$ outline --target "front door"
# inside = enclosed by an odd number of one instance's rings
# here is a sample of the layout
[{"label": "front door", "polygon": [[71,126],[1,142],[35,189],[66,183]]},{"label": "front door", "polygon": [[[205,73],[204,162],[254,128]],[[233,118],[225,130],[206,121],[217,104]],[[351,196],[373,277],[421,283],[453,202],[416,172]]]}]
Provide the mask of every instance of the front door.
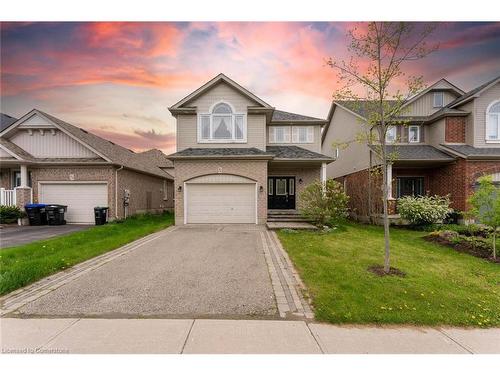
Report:
[{"label": "front door", "polygon": [[275,176],[271,177],[268,177],[268,209],[295,209],[295,177],[288,177]]}]

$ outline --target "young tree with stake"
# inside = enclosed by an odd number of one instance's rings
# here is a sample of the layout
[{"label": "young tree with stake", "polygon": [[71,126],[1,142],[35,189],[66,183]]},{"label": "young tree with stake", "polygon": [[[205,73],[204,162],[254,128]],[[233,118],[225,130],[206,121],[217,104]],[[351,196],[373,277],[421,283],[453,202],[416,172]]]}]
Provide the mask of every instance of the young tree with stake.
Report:
[{"label": "young tree with stake", "polygon": [[[359,135],[355,141],[364,141],[373,149],[382,168],[382,183],[383,215],[385,246],[384,271],[389,274],[390,268],[390,240],[388,210],[388,201],[389,184],[387,170],[390,163],[395,159],[396,155],[389,153],[386,147],[386,134],[391,126],[404,125],[404,121],[401,117],[404,112],[404,103],[423,88],[423,82],[422,77],[407,75],[404,70],[407,64],[422,59],[436,49],[438,45],[429,45],[428,40],[434,30],[433,26],[418,25],[402,22],[370,22],[365,30],[352,29],[348,33],[349,42],[348,50],[352,56],[347,60],[333,58],[327,59],[327,64],[338,72],[338,76],[341,87],[335,95],[336,100],[351,100],[355,106],[363,106],[366,114],[366,121],[363,125],[365,129]],[[360,91],[365,95],[358,95]]]}]

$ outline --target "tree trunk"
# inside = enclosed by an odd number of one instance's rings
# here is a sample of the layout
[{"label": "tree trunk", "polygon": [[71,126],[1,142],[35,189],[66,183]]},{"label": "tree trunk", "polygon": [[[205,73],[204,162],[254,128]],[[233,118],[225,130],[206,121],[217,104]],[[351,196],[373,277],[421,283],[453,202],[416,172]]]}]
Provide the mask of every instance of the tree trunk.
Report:
[{"label": "tree trunk", "polygon": [[[387,164],[384,160],[383,167],[383,217],[384,233],[385,247],[384,268],[384,272],[389,273],[390,269],[390,236],[389,229],[388,206],[388,197]],[[385,154],[384,157],[385,160]]]},{"label": "tree trunk", "polygon": [[494,228],[493,237],[493,259],[497,260],[496,259],[496,230],[499,228]]}]

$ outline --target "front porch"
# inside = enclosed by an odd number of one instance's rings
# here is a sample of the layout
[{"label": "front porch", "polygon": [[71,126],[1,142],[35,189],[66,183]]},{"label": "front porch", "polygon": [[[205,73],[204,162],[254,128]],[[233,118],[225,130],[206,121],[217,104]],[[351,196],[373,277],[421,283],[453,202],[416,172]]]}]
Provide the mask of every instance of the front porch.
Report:
[{"label": "front porch", "polygon": [[23,210],[26,204],[32,203],[33,199],[33,192],[31,187],[28,169],[28,166],[24,164],[18,165],[9,165],[7,164],[0,169],[0,205],[12,206],[16,206]]}]

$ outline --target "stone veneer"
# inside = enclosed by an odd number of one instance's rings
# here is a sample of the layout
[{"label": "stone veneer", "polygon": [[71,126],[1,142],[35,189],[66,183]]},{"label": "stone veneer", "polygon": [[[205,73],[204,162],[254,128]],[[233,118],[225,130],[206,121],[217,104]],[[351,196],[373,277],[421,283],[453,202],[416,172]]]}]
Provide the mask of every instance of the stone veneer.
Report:
[{"label": "stone veneer", "polygon": [[184,225],[184,182],[195,177],[206,175],[219,173],[236,175],[248,178],[257,182],[259,189],[261,185],[264,190],[258,193],[257,211],[258,223],[262,224],[266,222],[267,218],[267,160],[174,160],[175,176],[175,180],[174,184],[175,194],[175,215],[176,225]]}]

